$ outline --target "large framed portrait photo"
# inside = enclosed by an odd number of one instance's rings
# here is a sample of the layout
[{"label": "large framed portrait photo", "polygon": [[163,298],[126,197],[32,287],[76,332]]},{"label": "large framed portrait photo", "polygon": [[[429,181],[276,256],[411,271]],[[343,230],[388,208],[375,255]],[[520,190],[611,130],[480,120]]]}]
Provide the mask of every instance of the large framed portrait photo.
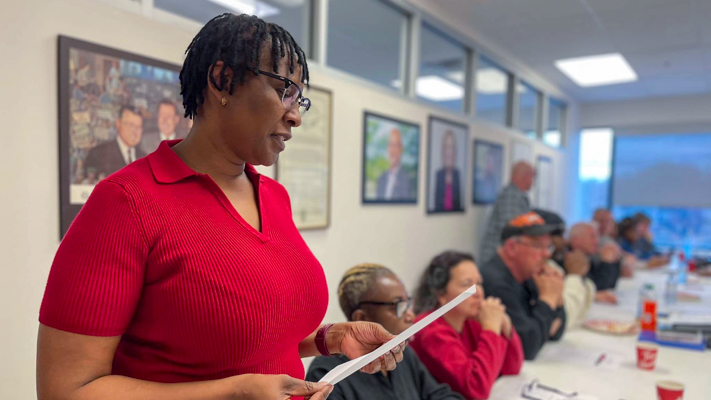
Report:
[{"label": "large framed portrait photo", "polygon": [[184,138],[189,130],[192,121],[184,118],[179,79],[180,66],[160,61],[60,35],[58,41],[59,130],[60,212],[60,235],[63,236],[98,182],[132,162],[156,150],[161,140]]},{"label": "large framed portrait photo", "polygon": [[465,185],[468,166],[467,150],[469,139],[469,129],[466,125],[431,116],[429,120],[429,132],[427,176],[427,213],[436,213],[464,212],[466,185]]},{"label": "large framed portrait photo", "polygon": [[420,136],[420,129],[419,125],[372,113],[364,112],[364,139],[363,152],[362,203],[399,204],[416,204],[418,199]]},{"label": "large framed portrait photo", "polygon": [[473,203],[483,205],[494,203],[498,195],[502,185],[503,175],[503,157],[504,153],[502,145],[477,139],[474,143],[474,166],[473,179],[474,183],[473,196]]}]

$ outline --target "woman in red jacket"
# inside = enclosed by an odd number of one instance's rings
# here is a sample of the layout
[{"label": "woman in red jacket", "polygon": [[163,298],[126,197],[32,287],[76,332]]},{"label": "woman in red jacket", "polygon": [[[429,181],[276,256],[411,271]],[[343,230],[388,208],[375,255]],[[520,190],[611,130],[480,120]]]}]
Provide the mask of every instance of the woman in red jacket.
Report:
[{"label": "woman in red jacket", "polygon": [[[325,400],[333,386],[305,383],[302,357],[339,352],[353,359],[373,350],[392,337],[380,325],[361,322],[319,326],[327,309],[328,293],[324,271],[293,224],[288,193],[278,182],[260,175],[252,165],[273,165],[310,103],[302,94],[309,75],[305,55],[287,31],[253,16],[225,14],[210,20],[189,45],[180,78],[186,116],[195,120],[187,139],[162,142],[158,150],[100,181],[61,242],[50,273],[40,314],[37,367],[38,400],[281,400],[306,396],[314,400]],[[402,348],[365,368],[369,372],[393,369],[402,358]]]},{"label": "woman in red jacket", "polygon": [[477,284],[477,293],[419,332],[411,342],[411,346],[436,379],[451,386],[454,390],[471,400],[488,398],[495,380],[501,375],[515,375],[519,373],[524,359],[521,341],[499,299],[485,296],[482,286],[482,278],[472,256],[467,254],[449,251],[434,258],[422,277],[417,293],[415,309],[420,320],[437,308],[447,303],[473,285]]}]

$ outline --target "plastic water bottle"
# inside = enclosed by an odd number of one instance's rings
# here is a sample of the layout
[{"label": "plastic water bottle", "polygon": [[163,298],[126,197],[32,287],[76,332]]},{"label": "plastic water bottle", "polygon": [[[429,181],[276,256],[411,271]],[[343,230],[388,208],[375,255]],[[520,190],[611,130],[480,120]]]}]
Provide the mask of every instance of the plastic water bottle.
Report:
[{"label": "plastic water bottle", "polygon": [[666,305],[672,305],[676,303],[677,299],[677,291],[678,281],[677,277],[675,277],[674,273],[669,273],[668,280],[667,278],[664,296]]},{"label": "plastic water bottle", "polygon": [[678,259],[679,264],[676,271],[678,284],[681,285],[686,285],[687,281],[687,275],[688,265],[687,265],[684,253],[680,253]]},{"label": "plastic water bottle", "polygon": [[681,262],[680,261],[680,256],[679,252],[675,251],[672,254],[669,265],[669,270],[675,273],[680,269]]},{"label": "plastic water bottle", "polygon": [[645,283],[640,289],[636,315],[637,319],[641,319],[643,310],[643,304],[645,300],[650,299],[655,299],[656,297],[653,284],[649,283]]}]

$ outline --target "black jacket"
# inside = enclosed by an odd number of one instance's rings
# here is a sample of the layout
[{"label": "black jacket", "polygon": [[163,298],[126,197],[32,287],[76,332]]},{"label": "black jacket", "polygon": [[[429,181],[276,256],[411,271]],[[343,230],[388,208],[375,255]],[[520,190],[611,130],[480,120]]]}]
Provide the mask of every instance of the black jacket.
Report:
[{"label": "black jacket", "polygon": [[[538,291],[533,281],[529,280],[522,283],[517,282],[498,254],[493,258],[481,266],[481,272],[486,295],[500,298],[517,332],[521,338],[526,360],[533,360],[547,340],[557,340],[561,338],[565,329],[566,315],[563,307],[554,310],[546,303],[538,300]],[[551,326],[556,318],[560,318],[562,323],[558,331],[551,337],[550,332]]]},{"label": "black jacket", "polygon": [[[97,175],[103,174],[107,176],[119,170],[127,165],[124,159],[119,146],[116,140],[109,140],[91,149],[86,158],[84,164],[86,169],[95,167]],[[136,159],[144,157],[145,154],[138,145],[135,149],[135,153]]]},{"label": "black jacket", "polygon": [[[357,372],[337,384],[329,397],[329,400],[465,400],[462,396],[451,389],[448,385],[438,383],[432,376],[416,355],[413,350],[407,347],[404,352],[403,360],[395,370],[389,372],[387,378],[380,372],[372,375]],[[311,364],[306,377],[307,381],[317,382],[331,370],[341,364],[348,362],[348,358],[342,355],[333,357],[317,357]]]},{"label": "black jacket", "polygon": [[[445,211],[444,201],[446,184],[446,170],[443,168],[438,171],[436,175],[435,194],[435,211]],[[452,186],[453,198],[453,211],[462,211],[463,209],[461,202],[460,179],[459,171],[455,168],[452,172],[453,176]]]}]

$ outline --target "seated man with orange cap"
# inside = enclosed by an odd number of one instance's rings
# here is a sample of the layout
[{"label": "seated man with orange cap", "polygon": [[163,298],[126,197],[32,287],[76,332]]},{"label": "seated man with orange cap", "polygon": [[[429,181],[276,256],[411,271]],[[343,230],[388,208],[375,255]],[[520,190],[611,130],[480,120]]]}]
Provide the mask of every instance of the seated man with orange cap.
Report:
[{"label": "seated man with orange cap", "polygon": [[499,248],[495,257],[482,265],[481,270],[486,294],[501,299],[512,322],[522,341],[525,359],[530,360],[534,359],[546,341],[560,339],[565,329],[566,317],[563,301],[564,278],[561,272],[548,265],[552,250],[551,234],[559,227],[546,224],[542,217],[532,211],[512,219],[503,229]]}]

